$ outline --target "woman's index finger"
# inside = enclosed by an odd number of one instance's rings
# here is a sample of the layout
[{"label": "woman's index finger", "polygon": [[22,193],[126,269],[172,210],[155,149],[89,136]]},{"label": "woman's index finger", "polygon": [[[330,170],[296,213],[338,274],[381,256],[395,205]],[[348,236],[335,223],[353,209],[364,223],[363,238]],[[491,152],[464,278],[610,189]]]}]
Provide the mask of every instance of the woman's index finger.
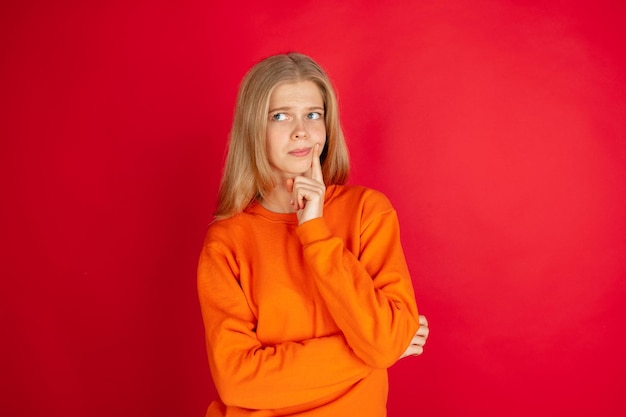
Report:
[{"label": "woman's index finger", "polygon": [[311,171],[311,177],[312,179],[323,183],[323,173],[322,173],[320,157],[321,151],[321,146],[319,143],[314,146],[314,152],[312,156]]}]

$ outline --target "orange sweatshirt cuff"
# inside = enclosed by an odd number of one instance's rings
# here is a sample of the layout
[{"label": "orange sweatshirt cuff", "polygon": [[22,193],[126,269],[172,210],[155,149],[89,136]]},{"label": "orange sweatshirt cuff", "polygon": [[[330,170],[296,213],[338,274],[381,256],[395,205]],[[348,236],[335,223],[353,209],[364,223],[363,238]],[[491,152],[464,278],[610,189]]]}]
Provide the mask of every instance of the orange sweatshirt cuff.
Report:
[{"label": "orange sweatshirt cuff", "polygon": [[333,235],[323,218],[318,218],[307,221],[296,228],[296,232],[301,242],[304,246],[314,243],[318,241],[327,240],[333,237]]}]

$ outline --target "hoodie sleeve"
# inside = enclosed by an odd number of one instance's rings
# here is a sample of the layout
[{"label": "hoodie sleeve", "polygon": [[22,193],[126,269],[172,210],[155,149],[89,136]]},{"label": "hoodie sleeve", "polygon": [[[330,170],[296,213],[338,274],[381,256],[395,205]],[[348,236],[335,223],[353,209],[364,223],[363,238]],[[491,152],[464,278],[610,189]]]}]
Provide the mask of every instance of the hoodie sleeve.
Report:
[{"label": "hoodie sleeve", "polygon": [[372,369],[356,356],[342,334],[306,340],[281,343],[274,345],[263,345],[256,336],[256,319],[249,306],[237,279],[237,262],[234,255],[215,242],[204,245],[198,268],[198,291],[205,329],[209,364],[215,385],[222,401],[228,405],[252,409],[274,409],[300,405],[337,395],[371,373]]},{"label": "hoodie sleeve", "polygon": [[346,249],[341,238],[334,236],[323,217],[303,223],[296,230],[303,246],[304,256],[314,273],[316,285],[335,321],[356,355],[369,365],[376,368],[386,368],[395,363],[408,346],[419,326],[417,309],[411,280],[401,244],[398,218],[394,209],[383,194],[376,193],[362,206],[359,253],[355,254]]}]

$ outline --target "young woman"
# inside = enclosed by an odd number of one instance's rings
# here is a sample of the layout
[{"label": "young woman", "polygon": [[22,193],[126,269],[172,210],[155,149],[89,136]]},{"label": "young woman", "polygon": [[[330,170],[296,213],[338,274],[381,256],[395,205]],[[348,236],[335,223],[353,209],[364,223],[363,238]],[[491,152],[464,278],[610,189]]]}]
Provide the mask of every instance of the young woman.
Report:
[{"label": "young woman", "polygon": [[209,364],[219,398],[208,407],[207,416],[385,416],[388,387],[387,368],[403,357],[421,354],[428,335],[427,320],[417,312],[412,285],[401,245],[397,215],[385,195],[364,187],[346,185],[349,167],[347,151],[339,121],[336,96],[327,74],[308,56],[292,53],[265,58],[248,72],[240,87],[215,220],[209,228],[198,266],[198,289],[206,335]]}]

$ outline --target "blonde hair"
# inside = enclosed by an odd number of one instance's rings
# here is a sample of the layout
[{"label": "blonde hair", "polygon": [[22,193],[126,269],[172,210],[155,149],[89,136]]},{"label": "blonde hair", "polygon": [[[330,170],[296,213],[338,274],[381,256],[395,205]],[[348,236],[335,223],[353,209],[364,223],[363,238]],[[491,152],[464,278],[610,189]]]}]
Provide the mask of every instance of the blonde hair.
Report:
[{"label": "blonde hair", "polygon": [[228,152],[218,194],[218,206],[214,217],[221,219],[233,216],[241,212],[258,197],[265,197],[276,185],[276,179],[268,160],[265,145],[270,95],[278,84],[287,82],[312,81],[318,86],[324,102],[324,114],[326,130],[326,144],[320,158],[325,185],[343,184],[347,181],[349,172],[349,162],[348,153],[339,119],[337,98],[329,78],[322,68],[309,57],[298,53],[289,53],[272,56],[263,60],[250,69],[240,85],[234,117],[229,139]]}]

